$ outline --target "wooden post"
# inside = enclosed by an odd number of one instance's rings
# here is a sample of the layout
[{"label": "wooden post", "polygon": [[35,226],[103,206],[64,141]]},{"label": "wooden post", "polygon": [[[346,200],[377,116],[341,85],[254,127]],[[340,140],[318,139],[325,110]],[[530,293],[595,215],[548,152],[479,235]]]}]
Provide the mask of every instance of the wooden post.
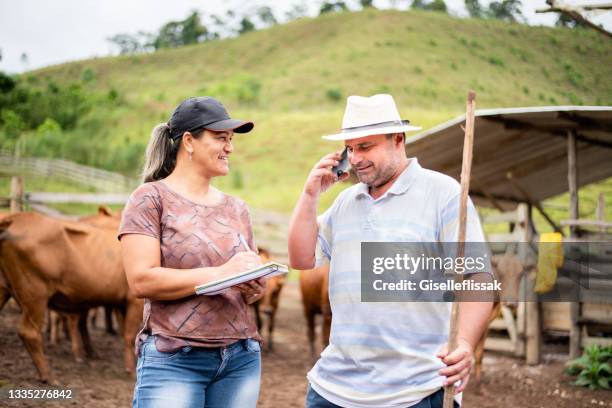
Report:
[{"label": "wooden post", "polygon": [[600,227],[599,232],[603,234],[603,233],[607,232],[603,224],[605,221],[605,196],[603,192],[600,192],[598,196],[598,202],[596,212],[596,217],[598,222],[603,223]]},{"label": "wooden post", "polygon": [[[536,294],[534,290],[535,284],[535,280],[537,268],[530,268],[525,276],[526,290],[525,303],[526,335],[525,356],[527,365],[536,365],[540,363],[541,359],[541,345],[542,341],[541,324],[541,317],[539,305]],[[533,205],[529,204],[527,207],[527,214],[526,225],[528,232],[527,236],[528,242],[532,242],[534,238],[532,234],[533,228]]]},{"label": "wooden post", "polygon": [[10,207],[10,213],[23,212],[23,176],[13,176],[11,179]]},{"label": "wooden post", "polygon": [[[466,121],[463,152],[461,178],[459,209],[458,245],[457,254],[458,258],[464,258],[467,217],[467,203],[469,190],[471,171],[474,131],[475,92],[471,90],[468,93],[466,107]],[[448,349],[449,354],[457,348],[458,340],[459,306],[458,302],[454,301],[452,305]],[[443,408],[453,408],[454,404],[455,388],[454,384],[450,384],[444,387],[444,391]],[[454,282],[462,282],[462,274],[454,273]]]},{"label": "wooden post", "polygon": [[[519,243],[517,251],[517,255],[520,261],[524,266],[533,262],[533,257],[528,250],[528,244],[533,240],[530,214],[531,206],[525,203],[520,203],[517,208],[517,222],[518,226],[522,231],[522,235],[519,239]],[[515,347],[515,355],[522,358],[526,356],[526,322],[527,306],[528,274],[524,274],[521,280],[521,288],[518,293],[523,295],[520,299],[517,308],[517,335],[518,339]]]},{"label": "wooden post", "polygon": [[[539,307],[539,303],[536,298],[526,300],[526,363],[529,365],[536,365],[540,363],[541,357],[541,319]],[[531,269],[526,277],[526,286],[528,297],[535,296],[534,288],[535,286],[535,269]]]},{"label": "wooden post", "polygon": [[[575,220],[579,219],[579,210],[577,172],[577,160],[576,137],[575,130],[569,130],[567,137],[568,143],[567,147],[568,157],[568,187],[570,199],[570,219]],[[570,359],[578,358],[581,353],[581,336],[579,322],[581,303],[579,301],[570,303],[570,316],[571,320],[570,327],[570,338],[569,355]],[[570,239],[576,237],[577,233],[577,226],[569,226],[569,235]]]}]

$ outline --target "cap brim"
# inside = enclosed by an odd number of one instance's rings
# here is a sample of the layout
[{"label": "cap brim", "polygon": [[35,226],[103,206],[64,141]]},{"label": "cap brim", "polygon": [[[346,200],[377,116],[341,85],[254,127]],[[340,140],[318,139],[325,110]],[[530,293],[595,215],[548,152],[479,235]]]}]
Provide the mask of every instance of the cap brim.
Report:
[{"label": "cap brim", "polygon": [[251,131],[254,127],[254,122],[232,119],[225,119],[205,126],[206,129],[214,131],[225,131],[232,130],[236,133],[247,133]]},{"label": "cap brim", "polygon": [[371,129],[363,130],[359,130],[348,132],[344,132],[336,134],[330,135],[322,136],[323,139],[328,140],[336,141],[347,140],[369,136],[373,135],[382,134],[399,133],[404,132],[421,130],[422,128],[417,126],[407,125],[401,125],[399,126],[390,126]]}]

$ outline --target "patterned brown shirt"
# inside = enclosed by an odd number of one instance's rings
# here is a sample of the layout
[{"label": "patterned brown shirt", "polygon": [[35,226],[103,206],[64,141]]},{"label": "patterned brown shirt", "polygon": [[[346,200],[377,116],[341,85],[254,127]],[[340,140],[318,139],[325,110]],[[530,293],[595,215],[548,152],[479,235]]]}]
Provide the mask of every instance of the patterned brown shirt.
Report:
[{"label": "patterned brown shirt", "polygon": [[[140,185],[131,195],[123,213],[118,238],[131,233],[148,235],[160,240],[161,266],[176,269],[188,269],[219,266],[225,263],[240,250],[244,250],[240,237],[241,233],[253,251],[255,247],[248,209],[243,201],[224,194],[222,203],[212,206],[196,203],[175,192],[161,180]],[[171,352],[185,346],[198,347],[222,347],[245,338],[253,338],[261,342],[256,326],[252,308],[246,305],[239,290],[231,288],[222,294],[211,296],[201,296],[195,295],[171,301],[145,299],[143,327],[136,341],[137,353],[142,342],[151,334],[156,336],[156,346],[159,351]]]}]

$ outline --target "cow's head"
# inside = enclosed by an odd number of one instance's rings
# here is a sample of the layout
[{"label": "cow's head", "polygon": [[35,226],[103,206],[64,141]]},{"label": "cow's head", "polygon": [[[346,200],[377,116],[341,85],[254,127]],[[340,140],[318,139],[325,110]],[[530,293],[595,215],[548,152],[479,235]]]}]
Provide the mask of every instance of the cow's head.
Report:
[{"label": "cow's head", "polygon": [[516,306],[519,299],[520,282],[525,270],[524,266],[515,254],[504,254],[502,255],[494,255],[491,260],[491,262],[496,279],[501,282],[502,289],[500,294],[502,304],[509,306]]},{"label": "cow's head", "polygon": [[[285,274],[267,279],[267,285],[265,295],[260,300],[260,308],[263,313],[269,316],[273,315],[278,306],[279,296],[286,279]],[[258,252],[262,262],[264,264],[271,261],[271,257],[270,253],[267,249],[258,246]]]}]

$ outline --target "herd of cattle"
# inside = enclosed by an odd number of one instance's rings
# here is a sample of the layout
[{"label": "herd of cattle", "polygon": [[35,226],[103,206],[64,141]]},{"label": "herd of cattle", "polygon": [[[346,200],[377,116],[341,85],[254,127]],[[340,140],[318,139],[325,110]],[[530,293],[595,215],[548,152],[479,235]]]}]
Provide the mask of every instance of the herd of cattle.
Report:
[{"label": "herd of cattle", "polygon": [[[124,343],[124,368],[129,373],[134,373],[135,361],[133,346],[135,337],[141,325],[144,300],[136,298],[128,286],[121,260],[120,245],[116,237],[121,216],[101,207],[98,214],[74,220],[60,219],[33,212],[26,212],[8,215],[0,213],[0,311],[12,297],[21,309],[21,318],[18,333],[31,357],[42,382],[57,384],[44,351],[44,335],[48,330],[50,344],[57,342],[58,331],[63,328],[70,340],[74,358],[79,361],[94,354],[88,330],[88,320],[97,319],[101,309],[105,312],[106,330],[113,333],[112,314],[118,323]],[[321,341],[324,348],[329,341],[332,313],[328,297],[328,266],[300,272],[300,287],[311,357],[315,359],[315,322],[317,314],[322,316]],[[262,330],[265,322],[268,333],[262,333],[268,350],[273,350],[273,329],[281,292],[285,282],[284,275],[269,279],[265,295],[254,306],[258,327]],[[493,259],[495,272],[505,291],[518,291],[518,282],[524,270],[514,255],[504,255]],[[475,350],[475,379],[480,382],[485,333]],[[499,315],[501,306],[497,302],[490,316],[490,322]],[[264,262],[270,258],[269,252],[263,248],[258,248]]]}]

